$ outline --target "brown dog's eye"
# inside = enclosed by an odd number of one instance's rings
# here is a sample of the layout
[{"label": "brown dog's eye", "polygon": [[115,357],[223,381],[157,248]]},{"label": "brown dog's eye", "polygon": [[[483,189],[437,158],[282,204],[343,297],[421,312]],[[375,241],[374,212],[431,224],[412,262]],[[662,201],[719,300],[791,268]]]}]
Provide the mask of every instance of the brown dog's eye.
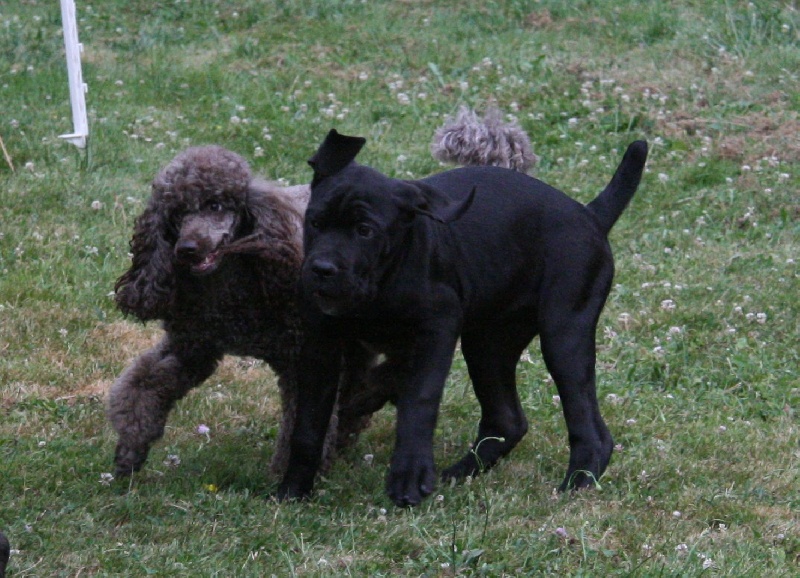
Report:
[{"label": "brown dog's eye", "polygon": [[367,224],[361,223],[356,226],[356,232],[360,237],[365,238],[370,238],[373,236],[374,232],[373,228]]}]

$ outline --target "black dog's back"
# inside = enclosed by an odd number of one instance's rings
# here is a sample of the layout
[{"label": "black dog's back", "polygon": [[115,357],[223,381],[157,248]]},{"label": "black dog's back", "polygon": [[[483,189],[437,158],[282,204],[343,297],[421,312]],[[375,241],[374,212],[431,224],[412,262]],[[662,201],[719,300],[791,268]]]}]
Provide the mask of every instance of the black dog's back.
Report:
[{"label": "black dog's back", "polygon": [[[476,187],[476,197],[473,203],[478,212],[489,211],[496,213],[496,218],[502,219],[505,211],[513,211],[516,216],[521,206],[527,206],[533,211],[544,211],[553,219],[563,218],[566,213],[578,210],[580,204],[559,190],[531,176],[508,169],[490,166],[475,166],[455,169],[434,175],[421,180],[445,193],[455,201],[461,201],[468,197],[472,189]],[[635,141],[628,148],[612,179],[601,193],[585,206],[593,216],[603,233],[607,234],[627,206],[638,187],[644,168],[648,150],[646,141]]]}]

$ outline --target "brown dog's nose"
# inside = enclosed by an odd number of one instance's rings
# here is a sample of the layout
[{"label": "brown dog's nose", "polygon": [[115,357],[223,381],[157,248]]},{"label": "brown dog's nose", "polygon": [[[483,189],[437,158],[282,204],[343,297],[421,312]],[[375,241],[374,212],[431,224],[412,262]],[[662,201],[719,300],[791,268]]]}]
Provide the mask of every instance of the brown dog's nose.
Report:
[{"label": "brown dog's nose", "polygon": [[338,267],[331,261],[324,259],[319,259],[312,262],[311,267],[312,272],[320,278],[328,278],[338,274]]},{"label": "brown dog's nose", "polygon": [[190,259],[198,253],[199,247],[198,243],[194,240],[180,239],[176,245],[175,250],[176,256],[181,260],[186,260]]}]

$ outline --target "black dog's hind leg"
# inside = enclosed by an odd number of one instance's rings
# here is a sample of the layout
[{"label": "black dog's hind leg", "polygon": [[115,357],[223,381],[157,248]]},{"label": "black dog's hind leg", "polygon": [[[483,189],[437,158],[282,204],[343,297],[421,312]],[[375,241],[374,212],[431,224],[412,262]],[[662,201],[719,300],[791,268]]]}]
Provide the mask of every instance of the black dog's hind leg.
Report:
[{"label": "black dog's hind leg", "polygon": [[470,451],[459,461],[443,471],[441,476],[443,480],[473,476],[494,466],[498,460],[509,453],[527,432],[528,424],[519,400],[516,385],[516,367],[521,354],[535,334],[529,323],[516,326],[503,325],[491,328],[484,327],[461,335],[461,346],[475,393],[481,406],[481,418],[476,439]]},{"label": "black dog's hind leg", "polygon": [[540,338],[543,357],[549,372],[556,383],[569,436],[570,456],[568,470],[559,490],[576,489],[592,486],[604,472],[610,460],[613,449],[612,437],[600,413],[596,390],[595,365],[596,361],[595,336],[597,321],[608,291],[601,288],[586,294],[592,295],[578,308],[572,304],[582,302],[563,298],[571,291],[563,291],[549,303],[541,304],[547,314],[542,318]]},{"label": "black dog's hind leg", "polygon": [[221,353],[194,343],[178,343],[166,336],[159,344],[136,359],[115,382],[109,394],[108,416],[119,436],[115,454],[116,476],[126,476],[142,468],[150,448],[163,434],[168,415],[177,400],[181,398],[192,388],[206,380],[214,371],[221,357]]}]

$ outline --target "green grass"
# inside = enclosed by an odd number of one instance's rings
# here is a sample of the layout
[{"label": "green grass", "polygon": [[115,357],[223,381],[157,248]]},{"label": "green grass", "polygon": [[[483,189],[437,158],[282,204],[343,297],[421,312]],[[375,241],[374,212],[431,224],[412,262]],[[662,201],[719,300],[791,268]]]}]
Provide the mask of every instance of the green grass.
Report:
[{"label": "green grass", "polygon": [[[57,2],[0,2],[0,133],[14,165],[0,161],[0,526],[13,542],[9,576],[169,575],[174,576],[513,576],[795,576],[800,568],[800,331],[799,303],[800,17],[793,2],[485,1],[171,1],[157,5],[136,0],[78,3],[91,134],[84,153],[57,139],[72,130]],[[611,234],[619,271],[598,331],[601,408],[620,448],[596,491],[556,495],[568,458],[565,426],[535,342],[519,369],[521,397],[532,427],[520,446],[493,471],[466,484],[442,488],[415,510],[398,510],[384,497],[383,482],[393,441],[393,415],[388,409],[318,485],[311,503],[278,505],[267,498],[277,482],[267,472],[278,420],[277,392],[269,369],[248,360],[227,359],[221,371],[179,405],[144,471],[130,482],[100,483],[110,469],[115,438],[104,416],[102,396],[125,365],[159,336],[159,328],[122,319],[108,293],[127,265],[128,238],[156,171],[183,147],[214,142],[240,152],[265,176],[297,183],[310,180],[306,161],[330,127],[369,138],[361,160],[395,176],[421,176],[440,169],[427,150],[433,131],[462,104],[482,108],[491,101],[520,120],[541,159],[535,174],[584,202],[592,199],[610,176],[627,142],[644,137],[652,144],[647,173],[633,203]],[[442,467],[462,454],[474,432],[478,411],[462,359],[456,358],[435,439],[437,463]],[[194,433],[201,422],[211,428],[210,438]],[[163,464],[169,455],[180,456],[178,466]]]}]

